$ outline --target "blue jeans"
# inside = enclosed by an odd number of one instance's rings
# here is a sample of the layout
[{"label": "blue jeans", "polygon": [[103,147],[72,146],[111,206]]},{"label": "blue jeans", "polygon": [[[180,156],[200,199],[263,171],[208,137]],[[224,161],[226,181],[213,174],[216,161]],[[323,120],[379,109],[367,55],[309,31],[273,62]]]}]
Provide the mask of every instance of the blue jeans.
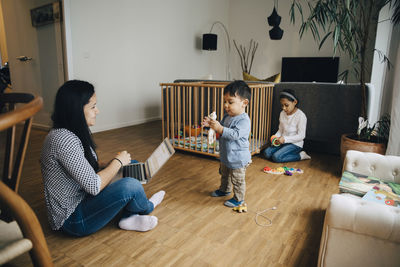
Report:
[{"label": "blue jeans", "polygon": [[300,155],[299,153],[301,152],[302,148],[293,144],[289,143],[285,144],[283,144],[279,146],[271,146],[267,148],[262,152],[264,156],[268,159],[270,159],[275,162],[280,163],[287,162],[300,161]]},{"label": "blue jeans", "polygon": [[63,231],[71,235],[78,236],[85,236],[93,233],[101,229],[110,221],[123,209],[122,217],[127,217],[136,214],[146,215],[152,212],[154,208],[153,203],[148,200],[145,193],[142,184],[137,180],[129,177],[120,179],[104,188],[99,194],[95,196],[89,195],[79,204],[75,210],[65,222],[61,228]]}]

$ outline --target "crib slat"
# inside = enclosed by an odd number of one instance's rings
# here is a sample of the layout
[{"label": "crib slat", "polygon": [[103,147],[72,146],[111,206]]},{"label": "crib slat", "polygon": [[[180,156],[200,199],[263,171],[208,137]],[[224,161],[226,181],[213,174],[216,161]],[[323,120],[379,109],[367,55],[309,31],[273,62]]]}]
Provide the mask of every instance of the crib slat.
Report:
[{"label": "crib slat", "polygon": [[[204,114],[204,87],[202,87],[204,86],[200,87],[201,95],[200,94],[201,102],[200,118],[201,122],[200,123],[202,122],[204,117],[205,117]],[[200,131],[201,144],[201,148],[203,148],[203,127],[201,127],[200,129],[201,133]]]}]

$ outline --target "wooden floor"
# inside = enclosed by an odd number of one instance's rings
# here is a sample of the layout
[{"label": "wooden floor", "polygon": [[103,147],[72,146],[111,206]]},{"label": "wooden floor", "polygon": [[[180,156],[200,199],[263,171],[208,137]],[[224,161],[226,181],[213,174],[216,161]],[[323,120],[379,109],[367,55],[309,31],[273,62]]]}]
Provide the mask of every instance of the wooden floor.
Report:
[{"label": "wooden floor", "polygon": [[[324,215],[331,195],[338,192],[339,173],[341,168],[338,156],[310,153],[312,160],[286,164],[290,167],[303,168],[304,173],[291,176],[266,174],[262,170],[265,166],[278,167],[282,165],[272,163],[256,155],[246,174],[247,187],[246,200],[250,212],[239,214],[222,205],[226,198],[213,198],[208,195],[219,186],[218,161],[213,158],[177,151],[150,183],[144,186],[148,196],[160,190],[166,190],[166,198],[152,213],[159,218],[159,225],[152,231],[145,233],[120,230],[115,219],[100,231],[90,236],[82,238],[69,237],[61,233],[50,230],[47,220],[39,162],[39,155],[46,132],[33,129],[24,166],[20,193],[33,208],[41,222],[54,262],[56,266],[308,266],[316,266]],[[100,160],[109,160],[120,150],[128,150],[136,160],[145,161],[161,141],[161,123],[158,121],[94,134]],[[268,227],[258,226],[255,221],[256,212],[275,206],[278,208],[265,214],[272,219],[272,225]],[[9,266],[31,266],[29,257],[25,255],[12,262]]]}]

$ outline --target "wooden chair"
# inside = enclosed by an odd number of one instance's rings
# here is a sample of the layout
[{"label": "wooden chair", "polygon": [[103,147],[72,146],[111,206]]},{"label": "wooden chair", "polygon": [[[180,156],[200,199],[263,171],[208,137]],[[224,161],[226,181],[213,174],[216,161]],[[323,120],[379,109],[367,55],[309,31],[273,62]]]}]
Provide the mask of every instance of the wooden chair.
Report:
[{"label": "wooden chair", "polygon": [[0,236],[2,237],[0,240],[0,265],[1,265],[24,253],[29,251],[34,266],[53,266],[52,259],[40,224],[35,214],[28,204],[16,193],[6,185],[0,181],[0,200],[1,210],[6,210],[15,218],[16,222],[7,223],[3,221],[0,221]]},{"label": "wooden chair", "polygon": [[[0,131],[6,131],[4,162],[2,180],[7,185],[16,192],[18,192],[18,188],[27,146],[30,134],[33,117],[43,106],[43,101],[41,97],[34,98],[33,95],[24,93],[7,93],[3,94],[0,94],[0,110],[3,112],[0,115]],[[18,150],[16,150],[15,143],[16,145],[16,125],[21,122],[24,122],[19,145]],[[26,104],[17,108],[16,104],[24,103]],[[17,152],[15,156],[13,152]]]},{"label": "wooden chair", "polygon": [[[0,182],[0,219],[0,265],[24,253],[29,251],[31,256],[32,261],[35,266],[53,266],[51,256],[47,246],[41,226],[35,214],[29,206],[17,193],[31,128],[33,116],[43,107],[43,101],[41,97],[34,98],[32,95],[21,93],[6,93],[0,95],[0,133],[6,133],[4,162],[4,166],[2,178]],[[18,147],[16,145],[16,125],[23,122],[20,141]],[[22,105],[16,105],[22,103]]]}]

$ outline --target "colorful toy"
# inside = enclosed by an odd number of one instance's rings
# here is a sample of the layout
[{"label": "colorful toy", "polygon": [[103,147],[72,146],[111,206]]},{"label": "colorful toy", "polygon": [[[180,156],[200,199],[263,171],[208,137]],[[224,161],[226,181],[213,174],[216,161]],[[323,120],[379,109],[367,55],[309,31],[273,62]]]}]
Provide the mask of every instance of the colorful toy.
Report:
[{"label": "colorful toy", "polygon": [[247,212],[247,205],[246,203],[242,203],[242,204],[238,206],[233,208],[233,210],[239,212],[237,213]]},{"label": "colorful toy", "polygon": [[289,168],[285,166],[276,168],[271,168],[267,166],[263,169],[264,172],[272,174],[284,174],[290,176],[291,176],[295,173],[297,173],[302,174],[303,172],[304,171],[298,168]]},{"label": "colorful toy", "polygon": [[278,147],[276,146],[280,146],[280,144],[278,142],[278,137],[274,135],[272,135],[270,140],[272,145]]}]

